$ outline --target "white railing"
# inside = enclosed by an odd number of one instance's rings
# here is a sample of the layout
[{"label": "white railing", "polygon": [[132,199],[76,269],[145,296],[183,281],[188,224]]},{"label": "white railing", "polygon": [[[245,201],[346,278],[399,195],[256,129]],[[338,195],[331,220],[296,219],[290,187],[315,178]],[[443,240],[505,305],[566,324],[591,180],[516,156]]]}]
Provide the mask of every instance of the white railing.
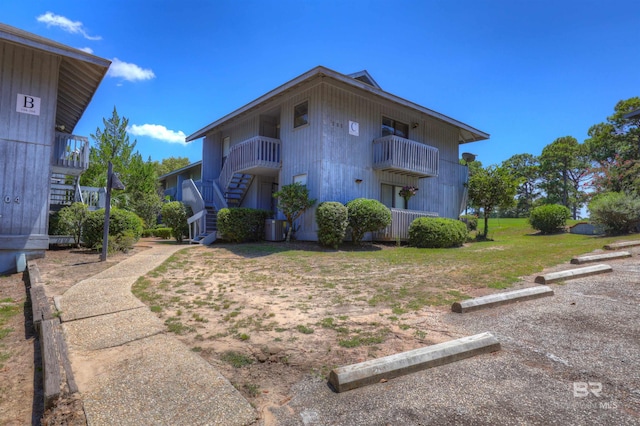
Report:
[{"label": "white railing", "polygon": [[195,183],[192,179],[188,179],[182,182],[182,202],[190,206],[193,214],[188,220],[189,230],[189,239],[190,241],[197,236],[202,230],[206,229],[205,219],[206,215],[205,204],[201,194]]},{"label": "white railing", "polygon": [[432,212],[409,210],[391,208],[392,218],[391,224],[385,229],[374,234],[374,240],[383,241],[405,241],[409,239],[409,235],[408,231],[409,227],[414,220],[420,217],[439,217],[437,213]]},{"label": "white railing", "polygon": [[205,203],[212,203],[217,212],[218,211],[223,208],[227,208],[228,205],[216,181],[208,181],[206,182],[202,182],[201,187],[202,198],[204,199]]},{"label": "white railing", "polygon": [[279,169],[281,165],[281,143],[279,139],[275,139],[262,136],[257,136],[252,138],[231,147],[229,154],[223,166],[219,180],[220,186],[224,191],[228,187],[234,174],[240,172],[247,171],[252,168],[265,167],[263,168]]},{"label": "white railing", "polygon": [[89,142],[87,138],[82,136],[78,136],[57,132],[55,132],[55,138],[53,164],[55,166],[70,169],[74,169],[87,170],[89,163]]},{"label": "white railing", "polygon": [[418,142],[391,135],[373,140],[373,168],[383,170],[393,170],[423,177],[438,175],[439,155],[438,149]]}]

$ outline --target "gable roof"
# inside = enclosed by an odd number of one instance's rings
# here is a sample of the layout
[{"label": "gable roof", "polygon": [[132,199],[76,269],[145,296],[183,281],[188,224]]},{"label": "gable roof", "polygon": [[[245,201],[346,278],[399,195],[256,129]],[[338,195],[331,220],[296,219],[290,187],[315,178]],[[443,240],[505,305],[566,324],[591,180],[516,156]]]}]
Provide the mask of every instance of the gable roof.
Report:
[{"label": "gable roof", "polygon": [[64,126],[63,132],[71,133],[84,113],[110,65],[111,61],[87,53],[43,37],[0,23],[0,42],[6,42],[62,57],[59,70],[56,116],[56,126]]},{"label": "gable roof", "polygon": [[[490,135],[459,121],[384,91],[379,88],[362,81],[321,66],[318,66],[274,89],[253,101],[197,131],[186,138],[186,143],[201,138],[226,122],[236,117],[260,106],[272,99],[288,91],[309,80],[319,77],[327,77],[368,92],[387,100],[413,109],[459,128],[459,144],[488,139]],[[364,71],[360,73],[369,74]]]},{"label": "gable roof", "polygon": [[361,81],[375,88],[382,90],[381,88],[366,70],[365,70],[350,74],[347,76],[360,81]]}]

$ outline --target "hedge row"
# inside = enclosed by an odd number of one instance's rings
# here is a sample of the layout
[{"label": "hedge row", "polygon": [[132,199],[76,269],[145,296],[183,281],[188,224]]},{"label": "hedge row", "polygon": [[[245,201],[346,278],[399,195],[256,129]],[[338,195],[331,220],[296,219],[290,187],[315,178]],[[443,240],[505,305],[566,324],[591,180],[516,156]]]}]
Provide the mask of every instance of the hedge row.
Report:
[{"label": "hedge row", "polygon": [[222,238],[228,241],[236,243],[250,241],[258,241],[263,238],[265,220],[271,215],[271,212],[263,210],[248,208],[224,208],[218,211],[217,218],[217,226]]}]

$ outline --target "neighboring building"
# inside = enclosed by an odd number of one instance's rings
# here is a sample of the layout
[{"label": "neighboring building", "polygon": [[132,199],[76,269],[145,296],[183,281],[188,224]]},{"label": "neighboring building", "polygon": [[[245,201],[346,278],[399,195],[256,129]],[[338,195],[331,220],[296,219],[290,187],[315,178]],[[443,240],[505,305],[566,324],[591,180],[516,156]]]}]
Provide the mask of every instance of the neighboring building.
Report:
[{"label": "neighboring building", "polygon": [[194,181],[198,187],[201,185],[201,181],[202,161],[198,161],[181,168],[170,172],[163,175],[158,178],[162,190],[165,197],[169,197],[171,201],[182,201],[182,183],[186,180],[190,179]]},{"label": "neighboring building", "polygon": [[110,66],[110,61],[0,23],[0,138],[0,196],[0,273],[23,269],[26,258],[43,255],[49,244],[48,229],[49,212],[58,205],[67,204],[81,195],[77,177],[88,167],[89,145],[87,137],[71,135]]},{"label": "neighboring building", "polygon": [[[451,118],[383,91],[366,71],[345,75],[320,66],[305,73],[187,137],[187,142],[203,138],[202,181],[199,193],[187,180],[184,188],[190,194],[186,199],[204,224],[206,214],[227,206],[246,206],[276,211],[276,206],[272,195],[279,187],[296,182],[306,184],[312,198],[322,201],[338,201],[343,203],[362,197],[380,200],[392,210],[393,222],[389,229],[375,235],[374,239],[387,240],[406,239],[408,224],[418,216],[458,217],[466,203],[467,168],[459,164],[459,145],[487,139],[488,134]],[[318,240],[314,207],[301,218],[295,237],[302,240]],[[419,190],[406,206],[399,192],[403,186],[416,186]]]}]

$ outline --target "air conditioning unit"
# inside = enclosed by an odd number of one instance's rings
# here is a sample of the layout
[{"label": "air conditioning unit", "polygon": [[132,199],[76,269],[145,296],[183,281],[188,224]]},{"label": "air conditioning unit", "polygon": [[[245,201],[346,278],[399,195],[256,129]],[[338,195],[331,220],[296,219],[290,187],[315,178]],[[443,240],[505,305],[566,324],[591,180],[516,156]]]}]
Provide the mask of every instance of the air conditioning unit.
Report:
[{"label": "air conditioning unit", "polygon": [[286,221],[281,220],[267,219],[265,222],[265,235],[264,237],[266,241],[284,241],[286,236],[285,233],[286,225]]}]

